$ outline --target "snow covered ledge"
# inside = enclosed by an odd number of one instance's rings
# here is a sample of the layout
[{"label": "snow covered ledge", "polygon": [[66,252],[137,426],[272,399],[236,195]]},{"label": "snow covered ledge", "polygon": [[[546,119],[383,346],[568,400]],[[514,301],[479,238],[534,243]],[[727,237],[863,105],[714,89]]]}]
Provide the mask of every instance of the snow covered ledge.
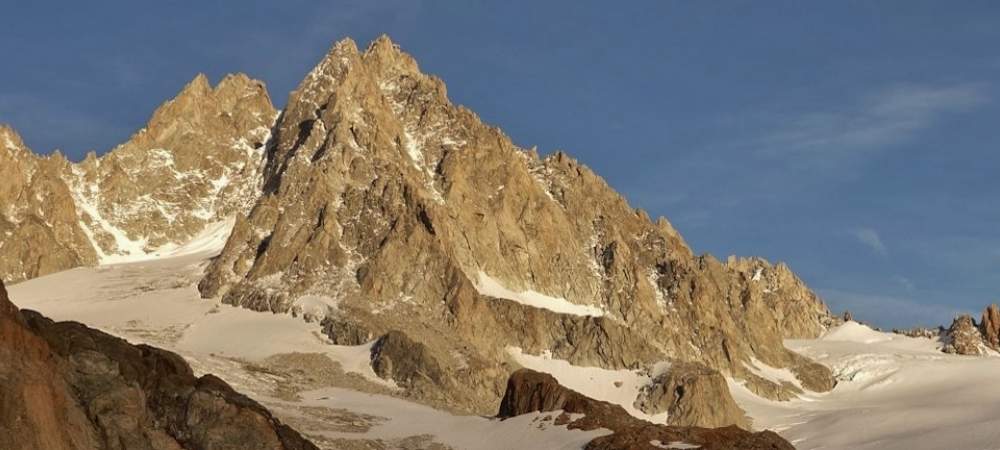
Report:
[{"label": "snow covered ledge", "polygon": [[534,308],[545,309],[557,313],[588,317],[601,317],[605,315],[605,311],[598,307],[573,303],[561,297],[554,297],[531,290],[516,292],[504,286],[497,280],[491,277],[483,271],[479,271],[475,286],[478,292],[483,295],[511,301]]}]

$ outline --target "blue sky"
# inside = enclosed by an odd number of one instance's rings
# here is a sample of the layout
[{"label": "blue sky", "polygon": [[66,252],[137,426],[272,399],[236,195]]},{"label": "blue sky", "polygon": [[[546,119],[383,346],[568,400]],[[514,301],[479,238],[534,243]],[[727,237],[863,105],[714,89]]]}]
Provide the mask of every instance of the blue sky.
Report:
[{"label": "blue sky", "polygon": [[385,32],[416,57],[424,70],[444,78],[452,98],[505,130],[519,144],[546,153],[562,148],[593,168],[638,206],[670,219],[698,253],[756,255],[786,262],[838,311],[849,307],[857,316],[885,327],[944,323],[957,311],[975,312],[1000,298],[1000,97],[1000,2],[743,2],[481,2],[475,1],[305,2],[38,2],[5,2],[0,20],[0,122],[12,123],[37,152],[59,148],[77,160],[87,149],[106,151],[144,125],[151,112],[200,71],[216,81],[227,72],[245,72],[266,82],[277,106],[335,40],[349,35],[362,45]]}]

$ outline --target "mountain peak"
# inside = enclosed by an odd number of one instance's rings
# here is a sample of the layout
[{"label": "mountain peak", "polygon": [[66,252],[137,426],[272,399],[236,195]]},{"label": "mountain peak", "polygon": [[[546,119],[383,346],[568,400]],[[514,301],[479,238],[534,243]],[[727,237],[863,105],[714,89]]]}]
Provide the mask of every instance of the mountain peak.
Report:
[{"label": "mountain peak", "polygon": [[366,49],[365,53],[369,53],[391,51],[399,52],[400,50],[399,46],[386,34],[382,34],[372,41]]},{"label": "mountain peak", "polygon": [[336,41],[328,52],[328,55],[358,54],[359,50],[356,41],[349,37],[344,38]]},{"label": "mountain peak", "polygon": [[10,124],[0,123],[0,147],[10,151],[17,151],[25,149],[25,145],[20,135]]},{"label": "mountain peak", "polygon": [[383,34],[369,44],[363,56],[364,60],[372,63],[376,71],[381,74],[381,78],[386,78],[397,73],[419,74],[420,70],[416,60],[410,55],[401,49],[401,47],[390,39],[387,35]]},{"label": "mountain peak", "polygon": [[251,95],[257,92],[267,92],[265,82],[254,79],[243,73],[229,73],[214,87],[213,92],[217,95],[223,95],[228,92],[246,93],[247,95]]},{"label": "mountain peak", "polygon": [[203,73],[198,73],[195,77],[184,86],[178,95],[178,97],[189,95],[202,96],[207,95],[213,90],[207,76]]},{"label": "mountain peak", "polygon": [[[500,130],[485,124],[474,114],[450,103],[443,81],[419,71],[416,61],[385,36],[380,36],[359,55],[352,40],[339,41],[293,93],[277,125],[265,168],[265,188],[256,205],[233,229],[234,238],[208,268],[199,288],[203,295],[250,308],[280,312],[301,310],[303,296],[318,295],[330,298],[343,313],[330,312],[334,333],[400,336],[379,344],[381,358],[416,353],[417,372],[433,374],[428,381],[395,365],[377,374],[401,382],[402,388],[443,396],[450,404],[473,414],[494,401],[489,391],[465,387],[498,385],[505,376],[506,348],[517,347],[534,356],[549,351],[554,359],[614,370],[640,367],[669,357],[700,362],[723,373],[748,379],[752,388],[790,397],[792,389],[752,375],[743,363],[754,358],[801,374],[806,388],[824,392],[833,386],[829,371],[780,347],[785,334],[811,336],[820,333],[826,306],[798,280],[762,263],[759,281],[711,258],[695,258],[668,221],[653,222],[647,213],[634,208],[589,168],[561,151],[543,159],[514,145]],[[740,327],[745,316],[760,318],[759,327]],[[473,373],[450,369],[458,366],[490,368]],[[367,342],[351,339],[348,346]]]},{"label": "mountain peak", "polygon": [[393,68],[395,72],[405,71],[414,73],[419,72],[416,62],[411,56],[402,51],[398,45],[387,36],[383,34],[371,42],[361,54],[356,43],[352,38],[345,38],[334,43],[324,57],[310,72],[300,84],[295,91],[300,96],[315,100],[309,93],[319,93],[321,97],[325,95],[326,91],[338,84],[350,69],[360,63],[362,59],[367,62],[374,62],[373,66],[378,73],[385,73],[386,68]]}]

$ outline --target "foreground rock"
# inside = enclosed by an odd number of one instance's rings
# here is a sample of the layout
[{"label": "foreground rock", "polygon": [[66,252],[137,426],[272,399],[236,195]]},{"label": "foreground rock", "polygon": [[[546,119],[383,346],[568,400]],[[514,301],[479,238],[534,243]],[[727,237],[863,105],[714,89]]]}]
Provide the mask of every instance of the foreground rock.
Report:
[{"label": "foreground rock", "polygon": [[561,386],[552,376],[522,368],[511,375],[497,417],[506,418],[534,412],[561,412],[556,424],[567,424],[570,429],[592,430],[601,428],[612,430],[612,434],[594,439],[585,448],[592,450],[633,449],[653,449],[663,448],[670,444],[685,444],[703,449],[794,449],[789,443],[771,431],[752,433],[734,426],[713,429],[659,425],[654,425],[631,416],[621,407],[605,402],[595,400]]},{"label": "foreground rock", "polygon": [[[307,316],[327,315],[324,326],[333,340],[350,344],[391,334],[388,349],[420,348],[419,358],[395,357],[378,372],[388,378],[399,376],[416,391],[414,398],[459,411],[482,414],[495,410],[513,366],[507,350],[515,347],[530,355],[548,354],[576,365],[635,371],[667,359],[697,362],[719,374],[745,379],[749,389],[780,400],[798,393],[794,385],[754,376],[748,366],[754,360],[793,372],[807,390],[826,391],[834,384],[829,370],[784,348],[782,339],[816,337],[832,319],[825,305],[785,266],[753,258],[720,260],[694,254],[670,223],[633,208],[596,174],[561,151],[546,157],[514,145],[500,130],[483,123],[473,112],[450,103],[443,81],[420,71],[416,61],[383,36],[362,52],[350,39],[337,43],[292,94],[275,128],[264,169],[263,193],[245,219],[238,220],[222,254],[213,261],[199,287],[203,297],[221,296],[224,302],[263,311],[300,312]],[[708,426],[720,419],[707,412],[690,412],[687,416]]]},{"label": "foreground rock", "polygon": [[0,421],[4,429],[0,436],[0,448],[29,450],[90,449],[205,449],[314,450],[315,446],[276,419],[262,406],[235,391],[221,380],[211,375],[196,377],[181,356],[142,344],[137,346],[74,322],[54,322],[34,312],[20,311],[9,300],[1,282],[0,284]]}]

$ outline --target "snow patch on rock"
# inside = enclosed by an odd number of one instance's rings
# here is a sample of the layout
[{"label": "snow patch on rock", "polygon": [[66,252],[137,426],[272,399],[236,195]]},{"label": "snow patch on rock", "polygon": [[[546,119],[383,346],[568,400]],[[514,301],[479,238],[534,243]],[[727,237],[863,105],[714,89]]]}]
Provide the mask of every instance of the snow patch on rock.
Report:
[{"label": "snow patch on rock", "polygon": [[651,373],[628,370],[611,370],[597,367],[575,366],[565,360],[552,358],[551,352],[546,352],[541,355],[525,354],[519,347],[508,347],[507,352],[517,363],[526,368],[552,375],[561,385],[591,398],[619,405],[634,417],[654,423],[665,424],[668,416],[666,412],[654,415],[647,414],[635,407],[634,403],[643,387],[649,385],[655,377],[670,369],[669,363],[656,364]]},{"label": "snow patch on rock", "polygon": [[530,290],[517,292],[507,288],[501,283],[484,272],[479,271],[475,287],[480,294],[496,298],[513,301],[523,305],[547,310],[562,314],[567,314],[581,316],[601,317],[605,315],[604,310],[595,306],[575,304],[561,297],[555,297]]}]

